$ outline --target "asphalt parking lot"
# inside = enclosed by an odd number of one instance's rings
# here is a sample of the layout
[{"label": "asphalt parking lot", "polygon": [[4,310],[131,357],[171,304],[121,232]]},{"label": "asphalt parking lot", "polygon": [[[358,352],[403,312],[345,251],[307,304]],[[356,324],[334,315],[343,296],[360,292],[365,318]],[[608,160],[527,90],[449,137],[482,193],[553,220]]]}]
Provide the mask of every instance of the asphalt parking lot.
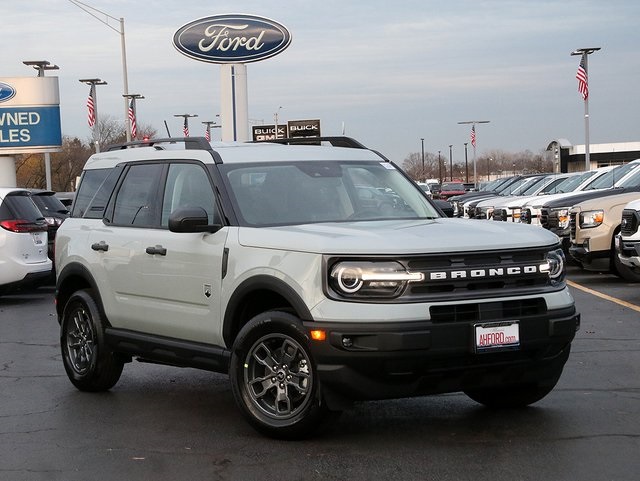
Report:
[{"label": "asphalt parking lot", "polygon": [[542,401],[524,410],[491,411],[458,394],[360,404],[334,421],[318,437],[298,442],[273,441],[260,436],[246,424],[235,407],[226,376],[200,371],[137,363],[127,365],[120,382],[110,393],[90,394],[77,392],[66,378],[59,353],[52,287],[0,298],[0,480],[210,480],[343,480],[421,480],[638,480],[640,462],[640,285],[626,283],[611,275],[587,273],[571,267],[569,278],[583,320],[568,363],[556,389]]}]

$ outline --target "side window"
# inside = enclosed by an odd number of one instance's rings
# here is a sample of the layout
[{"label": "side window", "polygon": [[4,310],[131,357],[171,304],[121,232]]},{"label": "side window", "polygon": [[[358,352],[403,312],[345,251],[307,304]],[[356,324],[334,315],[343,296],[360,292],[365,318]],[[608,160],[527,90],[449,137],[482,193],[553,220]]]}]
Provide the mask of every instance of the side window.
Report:
[{"label": "side window", "polygon": [[169,215],[179,207],[201,207],[205,209],[209,218],[209,224],[215,224],[216,212],[214,193],[206,172],[200,165],[188,163],[175,163],[170,165],[163,200],[161,225],[167,228]]},{"label": "side window", "polygon": [[87,170],[83,172],[79,188],[74,199],[71,217],[81,217],[85,216],[93,218],[102,218],[102,211],[93,216],[94,215],[88,215],[88,206],[110,173],[110,169],[97,169],[93,170]]},{"label": "side window", "polygon": [[157,195],[163,169],[163,164],[132,165],[126,173],[123,181],[116,195],[112,223],[119,225],[127,225],[143,227],[152,227],[157,225]]}]

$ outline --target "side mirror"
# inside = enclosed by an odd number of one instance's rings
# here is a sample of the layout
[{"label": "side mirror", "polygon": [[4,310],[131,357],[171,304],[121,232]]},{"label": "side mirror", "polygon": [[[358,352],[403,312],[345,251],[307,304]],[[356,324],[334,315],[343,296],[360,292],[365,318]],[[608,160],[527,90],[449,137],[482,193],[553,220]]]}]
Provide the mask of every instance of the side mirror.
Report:
[{"label": "side mirror", "polygon": [[181,207],[172,212],[169,217],[168,225],[170,232],[187,233],[205,232],[214,233],[223,227],[219,224],[208,224],[208,215],[205,209],[201,207]]}]

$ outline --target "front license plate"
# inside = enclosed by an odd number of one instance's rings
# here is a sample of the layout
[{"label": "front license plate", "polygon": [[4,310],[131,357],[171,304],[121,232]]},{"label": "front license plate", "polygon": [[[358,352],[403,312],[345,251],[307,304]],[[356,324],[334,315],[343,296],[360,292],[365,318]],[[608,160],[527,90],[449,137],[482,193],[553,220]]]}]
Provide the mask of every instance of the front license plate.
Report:
[{"label": "front license plate", "polygon": [[519,321],[507,321],[506,322],[479,324],[475,325],[475,348],[476,352],[493,351],[503,349],[516,349],[520,346]]}]

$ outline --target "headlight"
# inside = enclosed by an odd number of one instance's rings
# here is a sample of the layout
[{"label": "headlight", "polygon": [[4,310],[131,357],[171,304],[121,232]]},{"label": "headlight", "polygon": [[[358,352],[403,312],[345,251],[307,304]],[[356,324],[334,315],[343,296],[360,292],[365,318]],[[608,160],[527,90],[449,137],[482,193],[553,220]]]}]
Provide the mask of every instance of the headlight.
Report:
[{"label": "headlight", "polygon": [[548,273],[550,279],[552,284],[558,284],[564,281],[566,274],[566,269],[564,252],[560,249],[547,252],[546,259],[546,264],[541,267],[541,270]]},{"label": "headlight", "polygon": [[579,220],[580,224],[580,228],[593,228],[601,225],[604,220],[604,214],[603,210],[594,210],[592,211],[585,211],[580,213]]},{"label": "headlight", "polygon": [[561,229],[567,229],[569,226],[569,208],[563,208],[557,210],[558,226]]},{"label": "headlight", "polygon": [[386,262],[344,261],[338,263],[331,268],[329,280],[330,286],[334,291],[342,296],[356,298],[395,297],[401,293],[409,282],[420,281],[424,279],[424,274],[407,271],[401,264],[392,261]]}]

